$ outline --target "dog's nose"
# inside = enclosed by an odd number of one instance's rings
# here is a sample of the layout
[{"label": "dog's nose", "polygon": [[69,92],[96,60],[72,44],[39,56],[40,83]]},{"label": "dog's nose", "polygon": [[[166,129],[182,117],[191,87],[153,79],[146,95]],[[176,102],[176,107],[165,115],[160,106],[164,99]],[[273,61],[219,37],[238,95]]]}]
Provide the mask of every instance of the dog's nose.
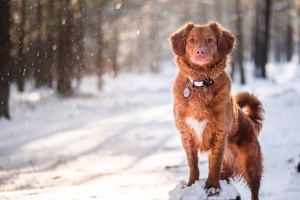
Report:
[{"label": "dog's nose", "polygon": [[196,54],[199,55],[205,55],[206,53],[205,49],[203,48],[197,48],[196,50]]}]

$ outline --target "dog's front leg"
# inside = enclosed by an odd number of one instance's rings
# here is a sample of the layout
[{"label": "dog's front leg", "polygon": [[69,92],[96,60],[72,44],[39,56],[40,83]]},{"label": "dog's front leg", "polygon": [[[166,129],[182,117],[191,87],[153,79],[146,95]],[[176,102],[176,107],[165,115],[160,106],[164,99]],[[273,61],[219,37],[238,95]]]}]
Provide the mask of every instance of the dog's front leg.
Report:
[{"label": "dog's front leg", "polygon": [[181,132],[181,135],[182,143],[186,153],[188,165],[190,170],[189,177],[188,186],[190,186],[197,180],[199,180],[199,176],[198,157],[198,149],[192,134],[188,132]]},{"label": "dog's front leg", "polygon": [[226,139],[226,135],[224,131],[218,130],[220,131],[218,131],[212,135],[211,142],[211,147],[209,150],[208,158],[209,162],[209,172],[205,188],[208,195],[214,195],[219,193],[221,188],[220,187],[219,178],[220,180],[220,172],[222,161],[224,150],[225,143]]}]

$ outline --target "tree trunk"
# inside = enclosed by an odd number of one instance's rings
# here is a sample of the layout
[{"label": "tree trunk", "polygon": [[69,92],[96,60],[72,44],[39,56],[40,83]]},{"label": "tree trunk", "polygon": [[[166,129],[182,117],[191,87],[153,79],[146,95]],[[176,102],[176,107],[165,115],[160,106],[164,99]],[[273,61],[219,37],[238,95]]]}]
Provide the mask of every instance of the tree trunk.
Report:
[{"label": "tree trunk", "polygon": [[77,44],[75,52],[75,62],[74,71],[77,82],[77,87],[79,87],[81,78],[82,76],[82,71],[84,67],[84,57],[85,53],[84,42],[84,27],[86,16],[85,14],[86,10],[86,5],[84,0],[79,0],[78,3],[76,10],[77,15],[76,13],[77,19],[76,18],[77,28],[77,32],[75,36],[75,41],[78,41]]},{"label": "tree trunk", "polygon": [[57,91],[58,95],[65,97],[72,95],[73,91],[71,85],[71,71],[72,67],[71,54],[71,28],[72,30],[71,22],[71,18],[72,14],[70,9],[72,9],[73,8],[69,8],[70,0],[62,0],[60,5],[61,7],[60,16],[59,20],[60,18],[61,25],[60,23],[59,38],[59,43],[58,64],[57,74],[58,76]]},{"label": "tree trunk", "polygon": [[119,39],[119,30],[120,32],[119,23],[119,13],[118,15],[119,10],[114,11],[116,12],[114,16],[113,23],[112,32],[112,36],[111,41],[108,45],[111,50],[112,69],[112,70],[114,78],[115,77],[119,74],[120,70],[118,63],[118,57]]},{"label": "tree trunk", "polygon": [[159,53],[159,47],[155,42],[158,37],[157,33],[158,34],[156,30],[158,30],[158,23],[160,23],[156,20],[153,20],[151,23],[151,27],[149,31],[150,32],[149,35],[150,40],[149,43],[149,50],[153,52],[152,53],[150,60],[149,59],[150,64],[150,68],[151,72],[158,73],[159,71],[159,62],[160,58]]},{"label": "tree trunk", "polygon": [[9,98],[9,93],[10,73],[10,66],[11,68],[10,59],[10,55],[9,51],[10,43],[10,36],[9,32],[10,26],[10,2],[9,0],[5,0],[0,2],[0,21],[1,25],[0,38],[0,117],[4,116],[8,119],[10,118],[9,111],[9,106],[8,102]]},{"label": "tree trunk", "polygon": [[[57,26],[57,17],[55,17],[56,13],[55,12],[55,0],[48,0],[48,4],[47,9],[48,7],[47,20],[48,20],[47,25],[47,43],[46,48],[47,56],[47,60],[46,62],[49,67],[48,66],[47,76],[46,74],[47,80],[46,78],[46,83],[48,86],[48,87],[52,88],[53,84],[55,61],[55,55],[56,49],[55,40],[53,36],[52,35],[52,30],[56,28]],[[52,19],[55,18],[55,20],[49,20]]]},{"label": "tree trunk", "polygon": [[19,40],[18,55],[18,64],[16,72],[17,73],[16,77],[17,81],[18,91],[23,92],[25,88],[25,84],[26,66],[24,48],[25,27],[26,17],[26,0],[21,0],[21,4],[22,4],[21,8],[19,9],[20,15],[20,25],[18,31]]},{"label": "tree trunk", "polygon": [[257,4],[256,23],[255,44],[255,50],[254,57],[256,69],[255,75],[261,77],[266,78],[266,69],[265,69],[268,59],[268,54],[269,32],[270,12],[271,4],[271,0],[262,1],[258,0],[257,0]]},{"label": "tree trunk", "polygon": [[38,0],[37,9],[37,26],[38,30],[37,49],[37,54],[36,52],[37,60],[34,71],[35,73],[35,86],[38,87],[46,85],[51,85],[51,83],[49,83],[49,79],[52,79],[51,75],[50,64],[47,60],[48,56],[47,45],[47,41],[45,40],[49,37],[47,37],[47,28],[46,23],[43,22],[47,20],[45,16],[46,9],[46,4],[47,4],[46,0]]},{"label": "tree trunk", "polygon": [[112,33],[112,40],[110,47],[112,51],[111,55],[112,61],[112,66],[113,76],[115,77],[119,74],[120,68],[119,70],[118,59],[118,55],[119,39],[119,31],[117,25],[114,25]]},{"label": "tree trunk", "polygon": [[43,77],[42,77],[44,65],[45,63],[42,62],[44,53],[42,47],[43,49],[44,44],[43,44],[41,39],[42,37],[41,28],[42,30],[42,4],[41,0],[38,0],[37,3],[37,28],[38,32],[37,47],[36,58],[37,56],[37,61],[35,64],[34,68],[35,82],[35,86],[38,87],[39,87],[44,84],[42,83]]},{"label": "tree trunk", "polygon": [[241,2],[240,0],[236,0],[236,4],[235,2],[237,15],[237,35],[236,33],[237,43],[235,53],[235,61],[239,67],[240,73],[240,78],[241,84],[245,84],[244,67],[243,68],[244,52],[243,38],[242,21]]},{"label": "tree trunk", "polygon": [[262,71],[261,76],[264,78],[266,78],[266,65],[268,61],[268,57],[269,35],[270,25],[269,27],[270,21],[270,16],[271,6],[272,0],[266,0],[265,17],[265,40],[263,48],[263,61],[261,67],[262,65]]},{"label": "tree trunk", "polygon": [[[160,30],[159,24],[159,20],[155,20],[156,18],[160,18],[162,16],[158,16],[161,14],[156,14],[150,11],[146,14],[150,16],[148,17],[151,19],[147,19],[150,21],[149,28],[149,34],[148,38],[149,38],[147,46],[148,46],[149,50],[151,53],[150,57],[148,57],[150,66],[150,71],[156,73],[160,72],[159,71],[159,66],[160,56],[159,52],[160,48],[156,43],[156,42],[159,37],[157,29],[158,30]],[[160,10],[159,5],[156,4],[156,3],[152,3],[150,4],[153,10]]]},{"label": "tree trunk", "polygon": [[290,23],[291,23],[289,20],[287,30],[287,61],[291,61],[293,54],[293,38],[292,27]]},{"label": "tree trunk", "polygon": [[[235,71],[235,67],[236,69],[235,65],[235,61],[232,61],[231,63],[231,67],[230,76],[233,82],[235,79],[235,75],[234,77]],[[234,53],[238,50],[234,50],[233,55],[235,56],[233,57],[237,57],[234,55],[237,53]]]},{"label": "tree trunk", "polygon": [[254,28],[255,26],[254,40],[253,51],[253,56],[255,67],[255,75],[256,77],[260,76],[259,71],[260,67],[259,66],[259,61],[261,53],[259,34],[261,31],[260,32],[261,27],[259,22],[260,20],[260,1],[258,0],[256,0],[256,8],[255,23]]},{"label": "tree trunk", "polygon": [[115,77],[119,74],[120,70],[120,67],[118,61],[119,40],[120,30],[120,22],[121,9],[123,8],[119,8],[114,11],[112,22],[112,36],[108,45],[111,50],[112,69],[113,74]]},{"label": "tree trunk", "polygon": [[147,28],[145,23],[142,22],[145,21],[146,21],[145,18],[144,14],[139,20],[137,40],[137,56],[138,54],[136,61],[135,68],[140,72],[144,71],[146,69],[145,65],[149,63],[148,62],[144,62],[146,61],[145,57],[147,56],[147,40],[145,40],[147,32]]},{"label": "tree trunk", "polygon": [[104,64],[103,57],[102,53],[104,45],[103,38],[102,26],[103,10],[103,6],[99,0],[97,10],[98,8],[98,20],[97,35],[98,45],[97,49],[97,53],[96,72],[98,81],[97,86],[98,86],[98,90],[102,90],[103,88],[103,76],[102,78],[104,71]]},{"label": "tree trunk", "polygon": [[291,16],[290,11],[291,13],[291,8],[290,8],[291,6],[289,2],[288,7],[286,13],[288,21],[287,19],[287,26],[286,43],[287,49],[286,53],[286,57],[288,62],[291,61],[293,54],[293,34],[292,23]]},{"label": "tree trunk", "polygon": [[[274,29],[278,31],[274,31],[274,38],[276,38],[274,42],[274,50],[275,62],[279,62],[281,61],[282,49],[282,36],[283,38],[282,33],[283,35],[281,28],[282,24],[280,23],[275,23],[274,25]],[[278,17],[279,18],[275,13],[274,16],[273,20],[274,20],[278,21]]]}]

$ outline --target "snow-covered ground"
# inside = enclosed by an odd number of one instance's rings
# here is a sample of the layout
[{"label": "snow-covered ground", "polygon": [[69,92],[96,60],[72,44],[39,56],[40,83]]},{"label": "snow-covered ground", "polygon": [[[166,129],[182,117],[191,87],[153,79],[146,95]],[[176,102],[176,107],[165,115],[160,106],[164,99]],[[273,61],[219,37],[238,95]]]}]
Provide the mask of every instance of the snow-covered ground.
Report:
[{"label": "snow-covered ground", "polygon": [[186,181],[182,181],[177,185],[176,185],[175,189],[169,192],[169,199],[172,200],[203,200],[236,200],[237,197],[241,197],[237,190],[236,187],[231,184],[229,184],[224,180],[220,180],[220,184],[221,190],[218,195],[211,196],[207,196],[207,193],[204,188],[206,183],[206,178],[202,179],[202,178],[198,181],[194,181],[196,182],[189,187],[187,187]]},{"label": "snow-covered ground", "polygon": [[[179,134],[174,125],[172,109],[172,96],[170,91],[177,69],[169,65],[159,74],[122,74],[116,78],[105,77],[105,89],[101,92],[96,91],[96,77],[83,78],[80,88],[76,93],[76,97],[64,99],[57,97],[54,90],[48,89],[33,89],[32,83],[27,83],[25,92],[21,94],[16,91],[16,86],[12,84],[11,89],[10,104],[12,121],[0,119],[0,199],[83,199],[164,200],[169,198],[169,191],[173,190],[180,181],[188,179],[188,169]],[[259,80],[249,77],[247,86],[233,85],[233,92],[246,90],[255,93],[263,103],[266,119],[259,139],[261,143],[264,159],[265,170],[259,199],[268,200],[300,199],[300,175],[295,173],[295,163],[300,151],[300,73],[299,66],[290,63],[281,68],[273,65],[269,65],[269,72],[273,77],[268,80]],[[241,182],[235,184],[243,200],[250,199],[250,193]],[[201,154],[200,162],[201,178],[207,177],[207,158]]]}]

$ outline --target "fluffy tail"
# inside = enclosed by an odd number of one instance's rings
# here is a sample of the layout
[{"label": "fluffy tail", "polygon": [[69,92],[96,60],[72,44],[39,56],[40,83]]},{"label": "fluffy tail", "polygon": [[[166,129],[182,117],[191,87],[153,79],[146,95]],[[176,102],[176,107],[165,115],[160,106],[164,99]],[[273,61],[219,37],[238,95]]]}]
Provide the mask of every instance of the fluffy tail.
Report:
[{"label": "fluffy tail", "polygon": [[257,136],[258,136],[260,131],[262,127],[262,122],[264,119],[263,115],[264,111],[262,104],[253,94],[250,94],[247,92],[236,93],[235,99],[240,108],[243,109],[243,110],[253,122],[256,130]]}]

